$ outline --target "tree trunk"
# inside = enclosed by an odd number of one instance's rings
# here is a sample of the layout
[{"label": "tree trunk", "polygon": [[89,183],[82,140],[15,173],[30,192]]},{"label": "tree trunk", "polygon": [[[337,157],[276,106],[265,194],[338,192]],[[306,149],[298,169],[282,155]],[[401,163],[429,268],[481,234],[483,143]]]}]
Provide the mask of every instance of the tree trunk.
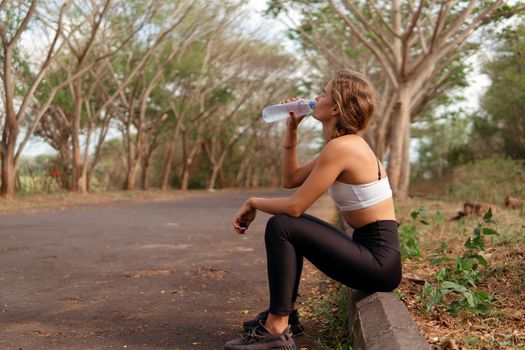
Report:
[{"label": "tree trunk", "polygon": [[73,173],[73,183],[72,190],[83,194],[86,193],[86,178],[83,169],[83,165],[81,157],[81,153],[79,137],[80,129],[80,123],[82,108],[82,98],[81,81],[79,77],[73,82],[74,98],[74,107],[72,127],[71,133],[73,150],[73,167],[72,165]]},{"label": "tree trunk", "polygon": [[178,121],[173,134],[167,145],[166,158],[165,167],[164,165],[162,180],[161,191],[165,191],[168,189],[174,155],[173,153],[175,146],[176,140],[182,126],[182,122],[183,118],[180,116]]},{"label": "tree trunk", "polygon": [[144,157],[142,169],[142,173],[141,186],[143,190],[147,190],[149,187],[149,174],[151,166],[151,164],[152,152],[150,152]]},{"label": "tree trunk", "polygon": [[183,190],[187,190],[189,185],[189,178],[191,166],[193,159],[196,154],[198,149],[200,146],[200,141],[196,140],[187,158],[188,159],[183,160],[184,165],[182,174],[181,179],[181,189]]},{"label": "tree trunk", "polygon": [[16,170],[13,163],[13,153],[14,147],[12,147],[13,150],[9,151],[9,145],[4,151],[2,157],[2,165],[1,188],[1,195],[6,199],[12,199],[15,193],[15,180]]},{"label": "tree trunk", "polygon": [[388,162],[388,173],[390,184],[395,196],[399,198],[403,198],[407,195],[406,190],[404,193],[401,182],[402,170],[404,165],[402,160],[406,159],[404,153],[409,151],[405,143],[405,137],[406,129],[410,127],[410,112],[409,108],[410,104],[411,90],[405,83],[399,87],[398,94],[399,98],[394,109],[391,124],[390,146],[390,150]]},{"label": "tree trunk", "polygon": [[69,142],[60,145],[59,150],[59,162],[60,174],[59,178],[60,186],[64,189],[69,191],[72,190],[72,175],[71,170],[69,166],[71,163]]},{"label": "tree trunk", "polygon": [[220,170],[220,165],[218,164],[214,165],[213,164],[212,173],[208,182],[208,190],[213,190],[215,186],[215,184],[219,170]]},{"label": "tree trunk", "polygon": [[161,190],[163,191],[167,191],[169,184],[170,177],[171,173],[171,169],[173,161],[174,156],[173,152],[174,146],[174,140],[170,140],[167,144],[166,149],[165,163],[164,165],[161,186]]},{"label": "tree trunk", "polygon": [[5,98],[5,120],[4,131],[2,137],[1,154],[2,164],[1,185],[0,190],[1,196],[7,199],[13,198],[15,191],[15,180],[16,166],[14,156],[16,144],[16,140],[19,132],[19,124],[15,114],[13,101],[14,97],[14,84],[11,80],[12,76],[12,49],[4,49],[4,70],[3,75]]},{"label": "tree trunk", "polygon": [[125,190],[131,191],[135,191],[136,178],[139,168],[139,161],[135,160],[131,166],[128,171],[126,178],[126,181]]},{"label": "tree trunk", "polygon": [[400,182],[400,193],[403,194],[401,198],[409,196],[408,195],[410,180],[410,171],[411,167],[410,160],[410,122],[403,133],[403,155],[402,168]]}]

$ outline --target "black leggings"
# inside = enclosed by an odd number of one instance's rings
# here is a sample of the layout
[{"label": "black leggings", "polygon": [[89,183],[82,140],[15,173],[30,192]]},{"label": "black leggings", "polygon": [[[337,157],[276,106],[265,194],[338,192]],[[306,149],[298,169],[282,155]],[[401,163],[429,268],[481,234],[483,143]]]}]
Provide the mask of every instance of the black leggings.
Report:
[{"label": "black leggings", "polygon": [[287,315],[292,311],[291,303],[296,302],[304,257],[329,277],[349,287],[366,291],[392,291],[400,284],[402,272],[397,229],[398,225],[396,221],[390,220],[376,221],[355,230],[352,237],[335,227],[315,217],[305,214],[297,218],[282,214],[271,217],[266,226],[265,237],[270,295],[270,304],[269,311],[273,314],[282,316]]}]

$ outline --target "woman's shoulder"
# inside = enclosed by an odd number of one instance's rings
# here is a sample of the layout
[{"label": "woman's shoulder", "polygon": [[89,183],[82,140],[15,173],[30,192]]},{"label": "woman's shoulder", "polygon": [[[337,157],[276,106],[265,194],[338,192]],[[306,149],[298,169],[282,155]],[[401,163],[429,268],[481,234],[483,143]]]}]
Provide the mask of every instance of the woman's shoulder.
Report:
[{"label": "woman's shoulder", "polygon": [[335,138],[327,142],[324,148],[328,151],[347,155],[360,153],[367,150],[369,147],[365,140],[361,136],[353,134],[349,134]]}]

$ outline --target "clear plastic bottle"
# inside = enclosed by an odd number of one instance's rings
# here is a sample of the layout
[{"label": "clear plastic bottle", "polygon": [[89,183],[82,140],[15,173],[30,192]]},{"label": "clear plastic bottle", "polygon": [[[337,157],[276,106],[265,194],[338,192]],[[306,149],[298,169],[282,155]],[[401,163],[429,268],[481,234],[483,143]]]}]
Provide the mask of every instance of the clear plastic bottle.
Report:
[{"label": "clear plastic bottle", "polygon": [[293,111],[296,116],[305,115],[307,114],[315,108],[316,101],[314,100],[299,99],[285,104],[280,104],[269,106],[264,108],[262,113],[264,121],[269,123],[286,119],[290,116],[289,112]]}]

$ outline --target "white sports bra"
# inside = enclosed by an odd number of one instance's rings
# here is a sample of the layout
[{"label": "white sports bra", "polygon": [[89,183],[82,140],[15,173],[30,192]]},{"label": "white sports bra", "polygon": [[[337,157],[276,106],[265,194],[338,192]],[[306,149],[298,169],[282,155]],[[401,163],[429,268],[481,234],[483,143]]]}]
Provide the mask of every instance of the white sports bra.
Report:
[{"label": "white sports bra", "polygon": [[367,184],[349,184],[338,181],[336,181],[328,188],[328,193],[336,203],[340,211],[351,211],[366,208],[378,203],[392,196],[392,191],[387,177],[381,179],[381,173],[378,159],[378,180]]}]

